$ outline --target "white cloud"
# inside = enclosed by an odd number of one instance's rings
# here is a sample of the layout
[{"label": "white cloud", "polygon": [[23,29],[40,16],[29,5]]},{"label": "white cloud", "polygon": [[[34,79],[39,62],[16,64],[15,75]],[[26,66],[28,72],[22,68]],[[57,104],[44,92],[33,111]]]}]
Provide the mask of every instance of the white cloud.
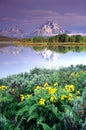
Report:
[{"label": "white cloud", "polygon": [[15,61],[10,62],[12,61],[6,61],[2,63],[5,65],[12,65],[19,64],[17,63],[19,62]]},{"label": "white cloud", "polygon": [[73,26],[73,27],[78,26],[86,26],[86,16],[83,15],[83,16],[79,14],[73,13],[68,13],[70,12],[63,14],[61,14],[57,12],[49,10],[22,10],[21,12],[24,18],[21,20],[21,24],[25,26],[28,25],[29,28],[29,26],[31,27],[32,25],[33,29],[37,27],[38,27],[44,23],[49,20],[53,20],[59,24],[64,27],[68,27],[69,28]]},{"label": "white cloud", "polygon": [[14,18],[6,17],[2,17],[1,20],[4,21],[11,21],[15,22],[17,20]]}]

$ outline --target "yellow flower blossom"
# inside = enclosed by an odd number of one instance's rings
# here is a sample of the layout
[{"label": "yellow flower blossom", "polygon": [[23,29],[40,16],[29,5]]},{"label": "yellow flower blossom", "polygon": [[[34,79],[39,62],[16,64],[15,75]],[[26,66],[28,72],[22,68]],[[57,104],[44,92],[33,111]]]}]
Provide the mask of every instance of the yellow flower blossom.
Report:
[{"label": "yellow flower blossom", "polygon": [[65,88],[67,92],[70,92],[70,88],[69,85],[66,85]]},{"label": "yellow flower blossom", "polygon": [[39,94],[40,93],[39,90],[43,87],[39,86],[35,86],[37,87],[33,90]]},{"label": "yellow flower blossom", "polygon": [[32,95],[31,94],[27,94],[28,99],[30,99]]},{"label": "yellow flower blossom", "polygon": [[74,85],[66,85],[65,88],[67,92],[74,92],[74,87],[75,89]]},{"label": "yellow flower blossom", "polygon": [[54,87],[58,86],[58,83],[56,81],[54,84]]},{"label": "yellow flower blossom", "polygon": [[3,86],[5,85],[1,86],[0,85],[0,90],[6,90],[7,88],[7,86]]},{"label": "yellow flower blossom", "polygon": [[76,77],[77,79],[79,77],[79,73],[77,71],[75,75]]},{"label": "yellow flower blossom", "polygon": [[41,87],[42,86],[36,86],[35,90],[39,90]]},{"label": "yellow flower blossom", "polygon": [[61,98],[61,100],[64,100],[68,97],[66,95],[62,95]]},{"label": "yellow flower blossom", "polygon": [[51,96],[50,101],[52,102],[56,102],[57,100],[58,99],[54,96]]},{"label": "yellow flower blossom", "polygon": [[57,90],[56,88],[50,88],[49,91],[50,94],[55,94]]},{"label": "yellow flower blossom", "polygon": [[48,87],[49,86],[47,82],[46,82],[43,87]]},{"label": "yellow flower blossom", "polygon": [[77,94],[80,94],[80,91],[78,89]]},{"label": "yellow flower blossom", "polygon": [[77,99],[80,99],[80,96],[77,96]]},{"label": "yellow flower blossom", "polygon": [[70,93],[68,97],[68,99],[70,102],[73,98],[73,95]]},{"label": "yellow flower blossom", "polygon": [[24,101],[25,98],[23,94],[20,94],[20,97],[21,101]]},{"label": "yellow flower blossom", "polygon": [[39,102],[40,105],[45,105],[45,99],[43,98],[41,98]]},{"label": "yellow flower blossom", "polygon": [[69,86],[71,91],[74,92],[74,85],[71,85]]}]

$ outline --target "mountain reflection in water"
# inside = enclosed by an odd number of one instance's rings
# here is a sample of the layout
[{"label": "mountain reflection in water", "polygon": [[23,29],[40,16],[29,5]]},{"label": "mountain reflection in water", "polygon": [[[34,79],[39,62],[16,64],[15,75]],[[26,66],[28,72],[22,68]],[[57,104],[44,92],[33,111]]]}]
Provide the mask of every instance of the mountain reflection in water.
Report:
[{"label": "mountain reflection in water", "polygon": [[82,64],[86,65],[86,47],[68,47],[52,47],[54,46],[42,48],[38,47],[28,47],[18,46],[16,47],[12,45],[13,46],[5,46],[0,48],[0,78],[8,76],[13,74],[17,74],[23,72],[28,72],[35,67],[41,68],[58,69],[60,67],[64,67],[72,65]]}]

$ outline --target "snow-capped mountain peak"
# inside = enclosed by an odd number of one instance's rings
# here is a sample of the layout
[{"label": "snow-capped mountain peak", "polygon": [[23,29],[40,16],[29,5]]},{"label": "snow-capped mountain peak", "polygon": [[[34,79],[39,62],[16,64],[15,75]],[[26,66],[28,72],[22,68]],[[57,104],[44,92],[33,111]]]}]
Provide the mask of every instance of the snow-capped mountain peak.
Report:
[{"label": "snow-capped mountain peak", "polygon": [[65,33],[65,32],[59,24],[54,22],[55,21],[48,21],[40,27],[34,30],[31,34],[33,36],[53,36],[58,34],[62,34]]},{"label": "snow-capped mountain peak", "polygon": [[23,37],[24,33],[21,28],[20,28],[16,26],[15,26],[11,28],[5,28],[0,30],[0,34],[1,36],[14,37]]},{"label": "snow-capped mountain peak", "polygon": [[22,29],[16,26],[15,26],[9,30],[11,31],[9,32],[16,33],[14,34],[19,33],[23,33]]}]

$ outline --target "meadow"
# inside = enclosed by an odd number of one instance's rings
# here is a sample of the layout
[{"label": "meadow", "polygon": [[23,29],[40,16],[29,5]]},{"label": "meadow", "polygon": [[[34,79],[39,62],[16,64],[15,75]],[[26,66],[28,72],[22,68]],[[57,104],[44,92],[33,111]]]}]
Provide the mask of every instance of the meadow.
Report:
[{"label": "meadow", "polygon": [[15,75],[9,76],[5,78],[0,79],[0,129],[3,130],[8,130],[6,129],[13,130],[64,130],[86,130],[86,66],[84,65],[77,65],[76,67],[72,66],[64,68],[60,68],[59,70],[51,69],[53,70],[35,68],[28,73],[27,72]]}]

